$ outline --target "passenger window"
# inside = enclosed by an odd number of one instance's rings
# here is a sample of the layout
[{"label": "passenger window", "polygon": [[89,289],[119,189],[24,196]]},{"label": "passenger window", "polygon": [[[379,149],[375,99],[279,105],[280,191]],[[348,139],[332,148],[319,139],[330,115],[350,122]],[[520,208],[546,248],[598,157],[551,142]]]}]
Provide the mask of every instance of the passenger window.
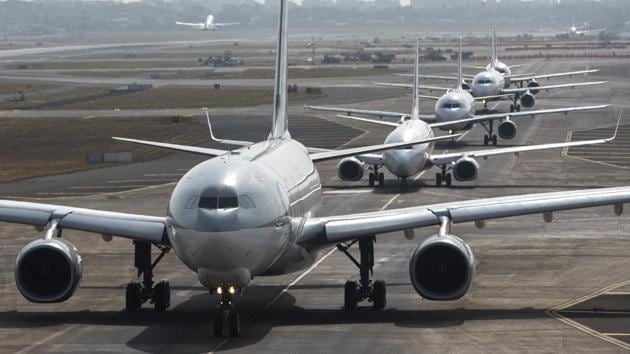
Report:
[{"label": "passenger window", "polygon": [[199,200],[199,208],[208,209],[217,209],[217,198],[215,197],[201,197]]},{"label": "passenger window", "polygon": [[232,196],[234,197],[223,197],[219,198],[218,205],[219,209],[224,209],[237,208],[238,206],[238,201],[236,196]]},{"label": "passenger window", "polygon": [[249,196],[245,195],[241,195],[239,198],[239,201],[238,201],[241,208],[248,209],[252,209],[256,208],[255,204],[251,198]]}]

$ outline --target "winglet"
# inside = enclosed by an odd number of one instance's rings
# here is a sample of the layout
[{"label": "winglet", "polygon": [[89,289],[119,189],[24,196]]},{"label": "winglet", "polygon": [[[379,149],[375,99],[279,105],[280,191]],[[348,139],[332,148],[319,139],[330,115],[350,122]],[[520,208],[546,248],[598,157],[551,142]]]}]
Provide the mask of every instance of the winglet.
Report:
[{"label": "winglet", "polygon": [[277,49],[276,57],[275,78],[274,98],[273,107],[273,125],[270,138],[275,139],[280,139],[291,138],[288,129],[287,100],[288,91],[287,87],[287,19],[288,7],[287,0],[280,0],[280,7]]},{"label": "winglet", "polygon": [[459,50],[458,61],[458,66],[457,87],[457,91],[462,90],[463,86],[463,73],[462,60],[463,62],[462,55],[462,37],[460,36]]},{"label": "winglet", "polygon": [[418,37],[416,40],[416,45],[414,65],[414,75],[412,93],[413,94],[412,111],[411,120],[419,120],[419,114],[420,110],[419,105],[419,88],[418,90],[419,80],[418,76],[419,74],[419,54],[420,40]]},{"label": "winglet", "polygon": [[613,136],[610,138],[604,140],[608,143],[613,141],[616,139],[618,131],[622,118],[623,114],[623,110],[622,110],[619,115],[619,116],[615,129]]},{"label": "winglet", "polygon": [[207,108],[202,108],[202,109],[205,113],[207,119],[207,123],[211,140],[216,141],[218,141],[218,139],[216,139],[213,133],[213,132],[209,115],[208,110]]},{"label": "winglet", "polygon": [[492,32],[492,45],[491,64],[491,68],[494,69],[496,65],[496,61],[498,60],[497,53],[496,34],[496,27],[493,27]]}]

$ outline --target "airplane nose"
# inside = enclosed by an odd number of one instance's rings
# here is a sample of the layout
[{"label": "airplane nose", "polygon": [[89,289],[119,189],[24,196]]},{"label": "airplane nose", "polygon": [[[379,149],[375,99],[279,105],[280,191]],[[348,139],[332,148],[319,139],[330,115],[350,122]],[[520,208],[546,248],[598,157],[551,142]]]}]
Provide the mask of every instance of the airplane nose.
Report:
[{"label": "airplane nose", "polygon": [[414,158],[416,154],[413,150],[393,150],[387,151],[384,155],[384,162],[389,171],[395,175],[399,177],[408,177],[416,174],[422,167],[419,161],[415,161],[416,159]]}]

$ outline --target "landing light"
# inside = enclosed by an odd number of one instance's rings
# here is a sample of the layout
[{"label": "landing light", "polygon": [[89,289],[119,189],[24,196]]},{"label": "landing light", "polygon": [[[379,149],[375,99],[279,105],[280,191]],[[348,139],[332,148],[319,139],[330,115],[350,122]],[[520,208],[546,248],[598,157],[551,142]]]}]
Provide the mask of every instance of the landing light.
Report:
[{"label": "landing light", "polygon": [[230,294],[234,294],[235,292],[235,288],[232,286],[231,285],[228,289],[228,290]]},{"label": "landing light", "polygon": [[222,287],[218,287],[216,291],[218,295],[222,294]]}]

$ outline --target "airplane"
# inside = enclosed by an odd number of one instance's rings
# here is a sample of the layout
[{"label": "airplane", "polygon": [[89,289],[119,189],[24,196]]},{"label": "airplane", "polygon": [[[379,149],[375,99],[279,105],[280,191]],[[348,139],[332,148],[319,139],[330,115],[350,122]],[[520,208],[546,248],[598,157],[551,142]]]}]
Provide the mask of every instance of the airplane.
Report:
[{"label": "airplane", "polygon": [[[480,167],[476,159],[507,154],[516,154],[531,151],[565,148],[575,146],[608,143],[612,142],[616,136],[616,132],[611,138],[583,141],[534,145],[440,154],[433,154],[433,143],[416,145],[407,149],[400,149],[385,151],[381,154],[369,154],[343,158],[337,165],[337,173],[339,178],[345,181],[358,181],[362,179],[366,165],[372,165],[372,171],[369,176],[369,185],[374,186],[376,180],[380,186],[384,185],[384,174],[377,172],[381,166],[385,166],[391,173],[401,179],[401,191],[405,191],[407,187],[407,179],[422,171],[427,170],[435,166],[442,170],[436,174],[436,185],[441,186],[443,182],[449,187],[452,183],[453,176],[459,182],[467,182],[475,180],[478,176]],[[506,116],[501,114],[455,120],[446,120],[442,122],[430,124],[420,119],[419,108],[418,78],[419,68],[419,41],[417,40],[412,99],[412,112],[408,120],[404,118],[397,122],[370,119],[359,117],[338,115],[337,117],[361,121],[389,127],[395,129],[385,138],[385,143],[394,143],[429,137],[433,136],[433,128],[464,129],[476,122],[492,121]],[[448,104],[447,111],[453,104],[453,95],[447,94],[444,99],[439,99]],[[517,127],[512,121],[507,119],[511,127]],[[461,73],[461,49],[459,73]],[[617,129],[621,120],[621,115],[617,123]],[[600,106],[596,108],[602,108],[607,106]],[[515,131],[509,134],[515,135]]]},{"label": "airplane", "polygon": [[[126,286],[126,310],[136,311],[147,301],[153,302],[156,311],[166,310],[170,305],[170,287],[167,281],[154,282],[154,270],[164,255],[172,249],[185,265],[198,275],[199,281],[221,300],[214,322],[214,336],[239,336],[240,320],[233,301],[250,283],[252,278],[294,272],[313,265],[320,250],[337,245],[344,252],[357,243],[362,255],[356,262],[360,269],[359,282],[347,281],[344,287],[344,308],[348,311],[355,309],[361,301],[368,300],[377,311],[386,307],[386,283],[381,280],[372,280],[375,238],[391,237],[391,232],[404,231],[406,238],[413,238],[415,228],[438,227],[437,234],[419,243],[410,260],[409,274],[415,291],[426,299],[447,301],[461,298],[469,291],[477,262],[469,245],[450,231],[453,223],[472,222],[482,228],[486,220],[532,214],[542,214],[548,223],[556,211],[611,205],[615,214],[622,215],[624,204],[630,202],[630,187],[590,189],[460,201],[383,211],[319,217],[314,215],[321,202],[321,184],[315,162],[333,157],[336,152],[310,153],[305,146],[292,139],[287,127],[287,0],[280,0],[272,131],[267,140],[232,151],[208,148],[134,140],[136,143],[203,155],[210,158],[189,170],[175,186],[168,204],[167,216],[152,216],[11,200],[0,200],[0,221],[30,225],[44,231],[43,237],[28,244],[18,253],[15,269],[16,287],[25,298],[35,303],[51,303],[69,300],[79,284],[83,270],[82,260],[76,247],[63,237],[63,230],[70,229],[100,234],[104,240],[111,241],[114,236],[133,240],[135,265],[142,281],[133,281]],[[152,260],[152,247],[160,249],[160,255]]]},{"label": "airplane", "polygon": [[236,22],[228,23],[214,23],[214,15],[208,15],[205,22],[200,23],[176,22],[177,25],[188,26],[200,30],[214,30],[227,26],[237,25],[241,23]]},{"label": "airplane", "polygon": [[[458,74],[456,89],[449,89],[447,93],[439,97],[419,95],[420,98],[428,98],[436,100],[433,115],[418,115],[420,119],[428,123],[430,127],[453,132],[470,130],[475,124],[479,124],[488,132],[484,136],[484,145],[492,144],[497,146],[497,136],[494,132],[494,123],[499,121],[497,129],[499,137],[508,140],[516,137],[518,128],[515,119],[540,115],[592,110],[605,108],[610,105],[604,105],[550,109],[521,112],[503,113],[476,115],[475,108],[475,98],[463,87],[462,54],[462,45],[460,39],[460,47],[458,63]],[[345,113],[349,116],[353,114],[359,114],[383,117],[405,118],[411,115],[406,113],[347,108],[305,105],[305,110]],[[425,77],[419,74],[419,78]]]},{"label": "airplane", "polygon": [[562,33],[557,36],[562,37],[567,37],[584,36],[590,34],[596,34],[602,32],[607,30],[604,28],[598,29],[594,29],[586,28],[589,26],[577,27],[575,23],[575,18],[573,17],[571,26],[567,32]]},{"label": "airplane", "polygon": [[[498,59],[496,43],[496,31],[493,27],[492,34],[492,53],[490,63],[485,67],[471,67],[484,70],[473,76],[466,76],[458,77],[435,75],[423,75],[422,78],[426,79],[455,80],[462,81],[463,88],[470,92],[476,101],[482,102],[486,110],[488,101],[501,100],[511,98],[510,112],[520,112],[522,106],[528,108],[534,107],[536,102],[536,96],[539,92],[570,88],[572,89],[604,84],[608,81],[584,82],[549,85],[541,86],[538,80],[589,74],[599,70],[594,69],[538,75],[532,74],[512,74],[512,69],[518,66],[509,66]],[[449,88],[421,84],[420,88],[432,91],[449,91]],[[411,84],[375,83],[380,86],[401,87],[409,88]],[[464,82],[463,78],[469,79],[471,82]],[[411,76],[407,74],[399,74],[399,76]]]}]

